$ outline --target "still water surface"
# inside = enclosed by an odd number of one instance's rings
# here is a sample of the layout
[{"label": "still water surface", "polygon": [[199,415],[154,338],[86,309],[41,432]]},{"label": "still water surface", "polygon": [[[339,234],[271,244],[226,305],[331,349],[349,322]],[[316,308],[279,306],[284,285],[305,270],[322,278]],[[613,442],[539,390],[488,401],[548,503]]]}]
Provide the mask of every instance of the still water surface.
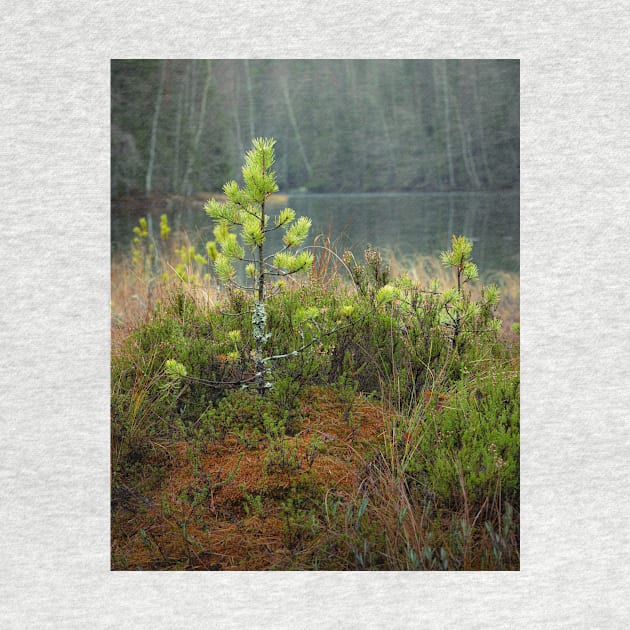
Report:
[{"label": "still water surface", "polygon": [[[343,194],[300,194],[290,195],[287,203],[268,207],[272,215],[285,206],[293,208],[298,216],[305,215],[312,219],[311,237],[326,233],[330,227],[333,240],[341,234],[338,249],[351,249],[359,260],[367,243],[381,249],[384,255],[393,254],[402,260],[412,260],[417,254],[436,255],[450,247],[451,234],[463,234],[474,241],[473,258],[483,274],[493,271],[519,272],[520,245],[519,222],[519,191],[493,191],[469,193],[421,193]],[[169,223],[174,230],[186,230],[194,244],[203,244],[212,238],[213,221],[196,205],[168,213]],[[112,218],[112,255],[129,252],[138,215],[113,213]],[[152,217],[153,230],[159,231],[159,212]],[[270,250],[276,245],[272,241]]]}]

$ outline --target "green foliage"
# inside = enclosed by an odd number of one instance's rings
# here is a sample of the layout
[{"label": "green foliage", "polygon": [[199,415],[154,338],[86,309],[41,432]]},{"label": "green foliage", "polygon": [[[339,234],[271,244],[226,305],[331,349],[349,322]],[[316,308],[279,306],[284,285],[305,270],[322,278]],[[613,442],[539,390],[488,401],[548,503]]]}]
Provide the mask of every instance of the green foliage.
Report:
[{"label": "green foliage", "polygon": [[[485,289],[480,301],[472,302],[453,289],[441,294],[423,290],[403,278],[353,297],[340,288],[302,287],[270,297],[265,304],[253,303],[250,296],[237,290],[228,291],[228,310],[237,315],[225,318],[219,310],[205,310],[184,293],[174,294],[169,303],[159,305],[152,319],[130,336],[126,350],[115,366],[115,374],[125,375],[120,384],[121,395],[132,377],[154,383],[145,399],[160,437],[171,435],[176,425],[192,426],[202,417],[207,421],[209,403],[216,404],[230,388],[252,381],[257,345],[269,343],[282,359],[266,362],[266,377],[272,376],[276,390],[271,401],[287,419],[287,428],[292,431],[299,414],[299,393],[308,383],[338,384],[340,391],[379,392],[400,408],[413,405],[438,373],[445,389],[455,385],[472,366],[499,356],[501,346],[497,340],[493,310],[498,300],[498,291],[492,286]],[[460,327],[456,352],[451,347],[453,323],[449,316],[455,309],[459,315]],[[152,355],[151,368],[142,367],[135,358]],[[294,351],[298,343],[306,349],[302,352]],[[225,430],[214,423],[213,432]],[[351,402],[346,420],[350,424]]]},{"label": "green foliage", "polygon": [[452,249],[448,251],[443,251],[440,256],[442,262],[444,266],[454,268],[457,275],[457,288],[460,292],[463,282],[472,281],[478,279],[478,267],[470,260],[473,244],[464,236],[459,236],[452,235]]},{"label": "green foliage", "polygon": [[357,262],[352,252],[348,251],[344,252],[343,261],[349,269],[354,283],[361,295],[366,296],[374,297],[375,293],[384,287],[390,281],[390,271],[388,266],[384,265],[380,252],[376,249],[368,245],[365,250],[364,255],[366,265],[362,265]]},{"label": "green foliage", "polygon": [[396,289],[391,285],[386,285],[381,287],[376,294],[376,299],[377,303],[382,305],[384,304],[391,303],[397,295]]},{"label": "green foliage", "polygon": [[320,524],[316,507],[313,503],[312,499],[299,487],[293,487],[289,496],[281,503],[281,507],[284,524],[283,531],[285,544],[288,549],[295,550],[302,547],[305,541],[314,536],[320,531]]},{"label": "green foliage", "polygon": [[168,359],[165,364],[165,372],[169,378],[178,381],[187,376],[187,372],[185,366],[172,359]]},{"label": "green foliage", "polygon": [[146,217],[141,217],[136,225],[133,229],[134,234],[132,250],[132,264],[141,270],[142,273],[150,274],[156,262],[156,255],[155,246],[150,235],[148,221]]},{"label": "green foliage", "polygon": [[295,218],[295,211],[290,208],[286,208],[280,212],[277,216],[275,220],[275,224],[277,227],[281,227],[292,222]]},{"label": "green foliage", "polygon": [[[162,214],[159,223],[159,231],[160,237],[158,242],[153,236],[151,217],[140,217],[138,225],[133,228],[134,236],[132,250],[132,262],[138,275],[145,278],[149,288],[149,311],[152,307],[151,296],[154,284],[160,281],[165,284],[171,277],[170,271],[174,267],[164,265],[165,253],[169,251],[171,228],[166,214]],[[216,244],[210,242],[206,244],[207,256],[197,251],[193,245],[184,245],[174,250],[177,258],[174,268],[175,277],[192,286],[200,286],[203,280],[208,280],[208,260],[216,259]]]},{"label": "green foliage", "polygon": [[[311,224],[310,218],[302,217],[295,219],[295,212],[290,208],[282,209],[273,220],[265,214],[265,204],[268,198],[278,190],[273,169],[275,158],[274,149],[275,139],[257,138],[252,141],[252,148],[245,156],[242,172],[244,186],[240,188],[236,181],[227,182],[223,188],[228,201],[220,202],[213,198],[204,207],[206,213],[218,223],[215,233],[221,252],[214,262],[218,277],[225,283],[236,283],[236,271],[233,266],[237,262],[247,263],[247,276],[252,278],[252,283],[245,286],[253,292],[272,278],[309,270],[313,261],[313,255],[306,251],[291,252],[301,245],[307,237]],[[286,248],[273,256],[273,265],[269,264],[263,249],[268,233],[278,229],[284,229],[283,241]],[[241,241],[251,250],[253,258],[247,258]],[[265,295],[259,291],[258,300],[263,302]],[[235,228],[240,228],[240,234],[230,232]]]},{"label": "green foliage", "polygon": [[445,266],[459,267],[463,267],[468,260],[472,251],[472,242],[467,239],[463,236],[459,236],[452,235],[452,249],[449,251],[442,251],[440,258]]},{"label": "green foliage", "polygon": [[261,495],[253,495],[249,493],[243,488],[243,496],[245,500],[244,504],[244,508],[246,515],[251,516],[262,517],[264,513],[263,499]]},{"label": "green foliage", "polygon": [[491,521],[486,521],[484,524],[485,529],[491,541],[491,555],[486,548],[483,556],[484,568],[495,569],[499,569],[512,564],[518,561],[518,552],[512,543],[514,523],[514,509],[510,503],[506,502],[502,521],[496,529]]},{"label": "green foliage", "polygon": [[290,439],[286,435],[286,416],[281,418],[266,413],[263,417],[264,427],[268,440],[267,454],[264,461],[264,469],[266,472],[289,471],[300,469],[298,452],[296,446],[290,444]]},{"label": "green foliage", "polygon": [[160,218],[160,237],[162,241],[166,241],[170,235],[171,229],[168,223],[168,217],[166,214],[162,214]]},{"label": "green foliage", "polygon": [[[287,247],[296,247],[302,244],[308,235],[311,224],[312,223],[310,219],[306,217],[300,217],[297,221],[293,222],[286,230],[282,240]],[[290,222],[286,221],[281,224],[284,225],[288,224]]]},{"label": "green foliage", "polygon": [[235,277],[236,271],[230,261],[229,257],[222,253],[218,253],[214,261],[214,265],[216,274],[219,279],[224,282],[229,282]]},{"label": "green foliage", "polygon": [[306,458],[309,469],[313,464],[318,455],[326,451],[326,447],[323,441],[320,436],[314,435],[310,440],[308,445],[306,449]]},{"label": "green foliage", "polygon": [[[475,300],[462,288],[471,278],[462,276],[462,287],[421,286],[405,278],[390,278],[377,250],[371,250],[353,275],[363,283],[357,290],[339,284],[300,286],[268,296],[262,304],[248,292],[228,287],[219,306],[208,306],[180,290],[156,307],[152,316],[135,329],[112,359],[112,459],[114,492],[137,478],[158,484],[166,472],[173,445],[184,443],[195,483],[173,509],[185,509],[185,518],[178,518],[178,535],[192,555],[202,549],[191,533],[195,515],[216,486],[204,491],[201,479],[205,454],[236,441],[249,458],[260,454],[266,480],[276,475],[292,479],[318,472],[338,455],[311,426],[314,402],[308,386],[320,385],[335,393],[336,415],[345,438],[354,450],[362,448],[364,408],[367,396],[383,400],[385,447],[373,443],[356,495],[337,495],[332,487],[307,492],[281,492],[282,506],[261,486],[243,492],[243,510],[248,516],[281,518],[287,549],[304,551],[327,541],[310,559],[318,568],[446,570],[474,567],[514,568],[518,563],[519,449],[519,378],[512,346],[503,341],[494,314],[500,296],[496,285],[484,286]],[[282,359],[269,359],[267,375],[275,385],[264,397],[240,385],[255,380],[257,343],[268,343]],[[456,240],[450,257],[463,272],[473,250],[464,240]],[[158,540],[147,525],[141,544],[158,554]],[[232,239],[225,230],[216,241]],[[454,345],[454,321],[460,324]],[[192,261],[197,253],[185,250]]]},{"label": "green foliage", "polygon": [[447,404],[440,411],[422,404],[416,412],[423,416],[419,447],[407,470],[408,475],[419,483],[428,485],[438,499],[448,505],[461,500],[463,488],[470,509],[480,510],[485,497],[498,494],[509,501],[517,501],[519,484],[519,376],[512,372],[493,372],[481,378],[466,379],[458,383]]}]

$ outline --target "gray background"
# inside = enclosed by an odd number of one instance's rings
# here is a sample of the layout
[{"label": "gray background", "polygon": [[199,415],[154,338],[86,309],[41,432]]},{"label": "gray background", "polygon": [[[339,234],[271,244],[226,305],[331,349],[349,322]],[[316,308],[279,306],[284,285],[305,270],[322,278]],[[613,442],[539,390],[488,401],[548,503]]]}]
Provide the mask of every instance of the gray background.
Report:
[{"label": "gray background", "polygon": [[[628,626],[629,547],[628,464],[628,345],[627,297],[629,120],[628,6],[623,2],[371,2],[351,1],[307,2],[45,2],[4,3],[0,37],[0,179],[2,194],[0,346],[0,489],[0,627],[7,628],[163,627],[292,628],[543,628],[620,628]],[[519,573],[277,573],[153,573],[109,572],[109,59],[123,57],[520,58],[522,119],[521,246],[522,292],[522,567]]]}]

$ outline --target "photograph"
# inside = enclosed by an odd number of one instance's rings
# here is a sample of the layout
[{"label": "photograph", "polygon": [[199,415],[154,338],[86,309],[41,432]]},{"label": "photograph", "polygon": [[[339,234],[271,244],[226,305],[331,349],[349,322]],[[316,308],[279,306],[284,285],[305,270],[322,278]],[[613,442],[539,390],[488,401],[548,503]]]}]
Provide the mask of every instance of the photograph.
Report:
[{"label": "photograph", "polygon": [[3,573],[0,582],[0,628],[41,628],[412,629],[625,629],[630,618],[629,460],[628,320],[622,266],[628,231],[630,108],[629,14],[620,3],[418,2],[194,2],[23,3],[5,14],[3,37],[0,158],[4,198],[3,286],[0,376]]},{"label": "photograph", "polygon": [[520,60],[516,59],[119,59],[110,59],[111,155],[110,563],[112,571],[520,571]]}]

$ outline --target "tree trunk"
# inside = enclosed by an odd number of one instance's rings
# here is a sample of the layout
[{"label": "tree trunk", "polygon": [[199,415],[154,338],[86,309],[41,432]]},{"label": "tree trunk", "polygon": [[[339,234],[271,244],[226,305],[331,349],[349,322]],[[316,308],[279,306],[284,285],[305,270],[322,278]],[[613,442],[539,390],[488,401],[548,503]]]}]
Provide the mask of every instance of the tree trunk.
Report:
[{"label": "tree trunk", "polygon": [[250,75],[249,60],[245,59],[244,61],[244,65],[246,84],[248,103],[249,123],[250,133],[250,141],[254,139],[255,137],[254,104],[253,99],[251,77]]},{"label": "tree trunk", "polygon": [[234,77],[234,105],[232,109],[235,127],[235,136],[237,148],[237,155],[244,155],[244,147],[242,137],[240,114],[240,82],[238,81],[238,77]]},{"label": "tree trunk", "polygon": [[473,86],[473,98],[477,124],[479,132],[480,138],[481,154],[483,167],[486,181],[489,186],[492,187],[493,182],[491,170],[488,165],[484,127],[478,90],[478,77],[477,60],[473,64],[474,72],[472,84]]},{"label": "tree trunk", "polygon": [[307,171],[309,179],[312,177],[312,169],[306,154],[297,122],[293,109],[288,86],[288,79],[285,77],[281,77],[281,86],[290,121],[294,131],[299,150]]},{"label": "tree trunk", "polygon": [[445,127],[446,149],[448,165],[449,183],[450,189],[454,191],[455,185],[455,180],[452,153],[450,127],[449,93],[448,87],[447,64],[446,60],[442,60],[441,64],[444,102],[444,115]]},{"label": "tree trunk", "polygon": [[192,191],[192,184],[190,180],[194,166],[198,156],[199,145],[205,122],[208,96],[212,77],[211,72],[211,60],[207,60],[207,70],[199,111],[195,133],[192,140],[192,145],[189,150],[186,171],[183,180],[183,191],[185,195],[190,195]]},{"label": "tree trunk", "polygon": [[166,72],[166,59],[161,62],[160,82],[157,96],[152,124],[150,142],[148,166],[145,181],[145,191],[147,195],[152,191],[152,179],[154,166],[157,137],[157,132],[164,87]]},{"label": "tree trunk", "polygon": [[462,154],[464,165],[472,187],[476,189],[480,188],[480,182],[476,170],[473,157],[470,148],[470,139],[466,129],[462,120],[460,109],[456,98],[454,107],[461,140]]},{"label": "tree trunk", "polygon": [[[265,392],[265,368],[263,360],[263,345],[265,340],[266,330],[265,295],[264,249],[263,243],[260,243],[257,248],[258,256],[258,276],[257,299],[254,312],[253,319],[254,334],[256,343],[256,364],[258,391],[263,396]],[[265,203],[264,199],[261,205],[260,228],[263,235],[265,228]]]},{"label": "tree trunk", "polygon": [[396,167],[392,141],[388,126],[386,120],[384,108],[384,103],[379,107],[378,102],[376,106],[380,111],[381,123],[385,140],[387,147],[387,158],[389,174],[387,185],[391,186],[394,184],[396,177],[397,171]]},{"label": "tree trunk", "polygon": [[175,137],[174,142],[175,148],[173,164],[173,177],[172,188],[175,193],[180,192],[179,185],[180,163],[181,132],[182,124],[182,119],[184,103],[184,80],[182,80],[179,91],[177,102],[175,129]]}]

